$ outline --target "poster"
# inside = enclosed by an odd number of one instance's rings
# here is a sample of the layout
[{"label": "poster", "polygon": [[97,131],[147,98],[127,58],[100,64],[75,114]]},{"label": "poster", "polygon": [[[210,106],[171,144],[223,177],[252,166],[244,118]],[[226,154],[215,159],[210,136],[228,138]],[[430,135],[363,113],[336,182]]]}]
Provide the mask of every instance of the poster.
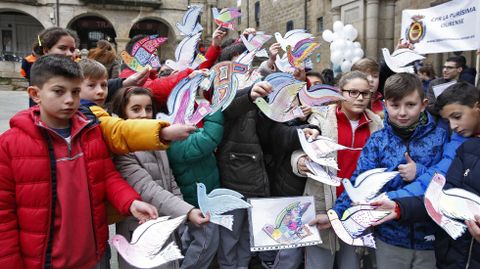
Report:
[{"label": "poster", "polygon": [[248,201],[252,206],[249,210],[250,234],[250,241],[251,251],[263,251],[302,247],[312,245],[321,244],[322,242],[316,226],[310,226],[307,224],[315,218],[315,210],[314,201],[312,196],[301,196],[297,197],[258,198],[248,199]]}]

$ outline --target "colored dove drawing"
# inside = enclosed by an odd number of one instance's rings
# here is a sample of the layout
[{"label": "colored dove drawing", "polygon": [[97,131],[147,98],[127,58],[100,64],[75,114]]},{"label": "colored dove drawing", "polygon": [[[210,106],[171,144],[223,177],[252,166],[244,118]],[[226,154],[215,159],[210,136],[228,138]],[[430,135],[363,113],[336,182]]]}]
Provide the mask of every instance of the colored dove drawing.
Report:
[{"label": "colored dove drawing", "polygon": [[133,46],[130,55],[127,51],[122,51],[121,54],[122,59],[132,70],[139,71],[143,70],[145,67],[149,66],[155,68],[161,67],[157,53],[158,47],[167,41],[167,37],[158,37],[158,35],[149,35],[136,42]]},{"label": "colored dove drawing", "polygon": [[328,210],[327,214],[333,229],[338,237],[348,245],[357,246],[365,246],[373,248],[376,248],[375,241],[372,233],[365,234],[365,230],[371,226],[375,222],[382,219],[389,214],[389,211],[374,210],[376,208],[368,205],[356,205],[358,206],[351,207],[345,211],[341,220],[333,209]]},{"label": "colored dove drawing", "polygon": [[188,68],[195,69],[204,61],[206,60],[204,56],[199,53],[195,54],[197,49],[197,45],[200,40],[201,36],[201,32],[200,32],[190,36],[187,36],[180,42],[176,48],[175,53],[175,61],[170,59],[166,60],[165,65],[175,70],[182,71]]},{"label": "colored dove drawing", "polygon": [[201,210],[204,215],[210,214],[210,222],[215,223],[224,227],[232,231],[233,221],[233,215],[221,215],[223,213],[237,209],[248,208],[252,206],[241,198],[244,196],[235,191],[228,189],[221,188],[213,190],[207,196],[205,184],[201,183],[197,183],[197,191],[198,203]]},{"label": "colored dove drawing", "polygon": [[299,202],[294,202],[289,205],[285,208],[278,214],[274,224],[266,224],[262,229],[266,234],[278,243],[283,244],[289,244],[298,242],[312,234],[307,224],[302,219],[303,214],[305,213],[311,204],[310,202],[303,203]]},{"label": "colored dove drawing", "polygon": [[474,215],[480,213],[480,197],[474,193],[458,188],[443,190],[443,188],[446,182],[445,177],[440,174],[435,174],[426,190],[424,201],[426,209],[430,217],[454,239],[456,239],[464,233],[466,229],[466,224],[457,220],[475,220]]},{"label": "colored dove drawing", "polygon": [[232,8],[225,8],[220,11],[215,7],[212,7],[212,12],[215,23],[219,26],[230,29],[230,30],[234,30],[233,20],[236,18],[240,17],[241,15],[240,11],[236,8],[230,7]]},{"label": "colored dove drawing", "polygon": [[400,173],[397,171],[386,171],[386,168],[376,168],[364,172],[357,176],[354,187],[349,179],[343,179],[342,183],[344,186],[345,190],[350,198],[354,203],[366,204],[370,203],[374,199],[375,199],[378,193],[386,183],[398,175]]},{"label": "colored dove drawing", "polygon": [[310,178],[325,184],[335,186],[340,186],[340,185],[342,178],[338,177],[334,174],[329,171],[331,169],[325,169],[322,165],[312,161],[306,161],[306,164],[307,168],[312,172],[307,172],[306,175]]},{"label": "colored dove drawing", "polygon": [[240,63],[232,62],[228,61],[224,61],[217,64],[211,68],[210,73],[210,80],[213,80],[213,86],[214,90],[211,105],[212,108],[211,115],[220,109],[224,110],[233,100],[237,91],[239,88],[238,75],[246,74],[248,70],[248,66]]},{"label": "colored dove drawing", "polygon": [[184,35],[189,36],[196,34],[202,31],[204,29],[203,28],[199,22],[199,17],[202,11],[202,6],[193,5],[189,7],[189,8],[185,13],[183,17],[181,22],[177,22],[176,25],[177,29]]},{"label": "colored dove drawing", "polygon": [[300,103],[303,105],[307,105],[311,107],[320,106],[324,105],[328,103],[340,101],[345,99],[340,93],[338,89],[332,86],[324,84],[316,84],[309,88],[305,88],[300,91],[299,94]]},{"label": "colored dove drawing", "polygon": [[255,35],[251,34],[247,37],[244,36],[246,35],[241,35],[241,39],[248,51],[252,51],[261,49],[261,48],[266,42],[272,38],[272,36],[271,35],[267,35],[262,32],[256,32],[256,34]]},{"label": "colored dove drawing", "polygon": [[313,38],[312,34],[306,32],[306,30],[302,29],[296,29],[288,31],[282,38],[282,35],[278,32],[277,31],[274,35],[276,39],[277,43],[279,43],[284,51],[286,52],[287,50],[287,46],[294,48],[298,42],[302,41],[301,40]]},{"label": "colored dove drawing", "polygon": [[385,62],[387,65],[393,72],[398,73],[404,72],[411,73],[415,72],[413,66],[407,66],[407,65],[416,61],[425,59],[425,57],[419,54],[412,50],[404,48],[405,49],[399,49],[395,51],[391,54],[387,48],[382,48],[382,53],[384,57]]},{"label": "colored dove drawing", "polygon": [[172,219],[167,216],[151,220],[150,220],[139,226],[133,231],[131,242],[128,242],[123,236],[119,235],[113,236],[110,242],[121,256],[131,265],[140,268],[153,268],[168,262],[171,261],[183,258],[183,257],[177,245],[173,241],[163,248],[162,248],[172,232],[185,220],[186,216],[182,216]]},{"label": "colored dove drawing", "polygon": [[291,45],[287,45],[286,50],[287,48],[287,57],[289,62],[292,67],[302,67],[304,64],[305,59],[307,59],[313,52],[316,49],[320,46],[320,44],[315,42],[313,38],[309,38],[298,41],[293,48]]}]

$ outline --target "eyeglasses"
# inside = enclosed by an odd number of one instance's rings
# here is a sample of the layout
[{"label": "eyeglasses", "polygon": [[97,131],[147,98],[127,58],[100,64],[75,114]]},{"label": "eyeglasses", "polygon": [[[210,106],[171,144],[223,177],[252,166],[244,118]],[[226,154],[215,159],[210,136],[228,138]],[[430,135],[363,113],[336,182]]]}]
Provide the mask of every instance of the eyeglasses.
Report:
[{"label": "eyeglasses", "polygon": [[370,99],[373,93],[370,91],[363,92],[355,89],[351,89],[353,90],[342,90],[342,92],[348,92],[349,96],[353,98],[358,98],[361,94],[363,99]]},{"label": "eyeglasses", "polygon": [[449,69],[449,70],[458,68],[454,66],[444,66],[441,68],[445,69]]}]

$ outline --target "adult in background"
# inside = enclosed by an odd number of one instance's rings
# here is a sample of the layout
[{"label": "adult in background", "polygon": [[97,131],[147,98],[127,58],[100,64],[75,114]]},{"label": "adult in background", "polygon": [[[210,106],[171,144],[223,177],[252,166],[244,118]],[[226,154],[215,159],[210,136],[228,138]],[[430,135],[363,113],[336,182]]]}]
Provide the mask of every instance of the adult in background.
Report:
[{"label": "adult in background", "polygon": [[118,78],[120,73],[120,62],[116,54],[115,50],[110,42],[106,40],[98,40],[96,46],[96,47],[91,49],[88,54],[88,58],[98,61],[106,67],[108,75],[108,78]]}]

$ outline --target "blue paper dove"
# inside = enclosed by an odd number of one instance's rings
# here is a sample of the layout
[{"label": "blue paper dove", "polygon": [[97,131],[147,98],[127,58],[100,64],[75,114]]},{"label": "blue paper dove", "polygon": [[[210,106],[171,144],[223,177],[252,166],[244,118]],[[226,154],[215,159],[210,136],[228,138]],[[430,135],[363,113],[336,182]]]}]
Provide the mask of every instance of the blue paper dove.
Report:
[{"label": "blue paper dove", "polygon": [[177,29],[184,35],[189,36],[196,34],[202,31],[204,29],[198,21],[200,15],[202,11],[202,6],[193,5],[189,7],[189,8],[184,15],[182,20],[181,22],[177,22],[176,25]]},{"label": "blue paper dove", "polygon": [[197,183],[197,191],[198,203],[201,210],[204,215],[208,213],[210,214],[210,222],[223,226],[228,229],[232,231],[233,221],[233,215],[220,215],[226,212],[231,211],[235,209],[248,208],[252,206],[241,198],[244,196],[235,191],[228,189],[221,188],[213,190],[207,196],[205,184],[201,183]]}]

